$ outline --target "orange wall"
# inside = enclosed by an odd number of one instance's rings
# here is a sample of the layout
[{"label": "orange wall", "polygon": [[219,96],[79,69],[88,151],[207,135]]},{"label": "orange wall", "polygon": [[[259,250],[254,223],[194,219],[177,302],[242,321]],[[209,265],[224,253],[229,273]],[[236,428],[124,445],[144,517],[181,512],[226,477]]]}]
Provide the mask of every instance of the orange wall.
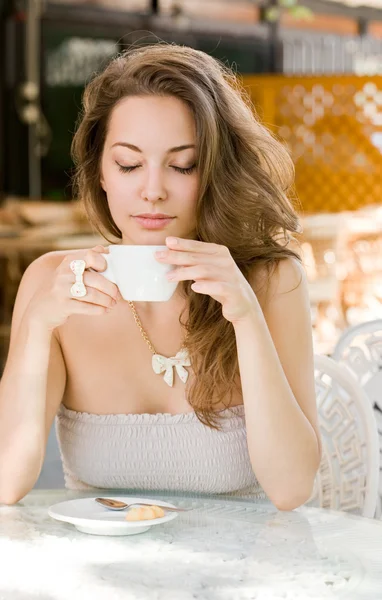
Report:
[{"label": "orange wall", "polygon": [[357,210],[363,206],[382,203],[382,154],[380,144],[382,125],[379,121],[379,96],[382,91],[382,76],[363,77],[354,75],[346,76],[281,76],[244,76],[242,80],[245,87],[250,94],[263,122],[272,128],[290,149],[296,168],[296,190],[305,212],[339,212],[345,210]]},{"label": "orange wall", "polygon": [[369,27],[369,31],[371,35],[377,38],[382,38],[382,22],[372,22]]}]

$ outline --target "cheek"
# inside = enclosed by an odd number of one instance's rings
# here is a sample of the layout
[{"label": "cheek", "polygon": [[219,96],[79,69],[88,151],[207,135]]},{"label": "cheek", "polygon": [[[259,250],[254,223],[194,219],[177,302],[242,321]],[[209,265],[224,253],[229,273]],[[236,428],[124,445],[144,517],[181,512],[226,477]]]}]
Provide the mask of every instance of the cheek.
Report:
[{"label": "cheek", "polygon": [[105,173],[104,180],[104,189],[106,193],[107,199],[108,204],[111,212],[114,217],[118,217],[118,215],[123,213],[123,209],[126,205],[129,195],[126,191],[126,186],[122,185],[119,177],[114,174]]},{"label": "cheek", "polygon": [[199,190],[199,181],[197,180],[192,182],[188,189],[188,192],[187,197],[190,208],[195,208],[197,202]]},{"label": "cheek", "polygon": [[127,201],[125,200],[129,197],[131,190],[132,192],[132,187],[127,177],[117,171],[105,172],[104,177],[104,188],[107,195],[108,200],[109,204],[117,205]]},{"label": "cheek", "polygon": [[108,197],[112,197],[121,190],[124,186],[125,180],[122,173],[119,171],[114,162],[110,157],[104,157],[101,163],[101,168],[102,176],[101,183],[105,192],[107,193]]},{"label": "cheek", "polygon": [[177,181],[177,194],[183,197],[185,201],[191,202],[196,201],[198,195],[199,185],[199,179],[192,176],[185,175],[183,181]]}]

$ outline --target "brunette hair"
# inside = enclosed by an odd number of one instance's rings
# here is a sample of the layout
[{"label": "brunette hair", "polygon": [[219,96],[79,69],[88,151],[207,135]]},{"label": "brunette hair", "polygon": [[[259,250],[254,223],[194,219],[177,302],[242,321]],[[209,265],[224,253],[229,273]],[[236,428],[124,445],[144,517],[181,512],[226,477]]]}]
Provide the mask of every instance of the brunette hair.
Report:
[{"label": "brunette hair", "polygon": [[[291,233],[300,231],[298,218],[287,195],[294,180],[293,163],[287,151],[259,121],[249,98],[230,69],[202,51],[171,44],[159,43],[131,49],[114,58],[86,87],[83,99],[83,112],[71,147],[76,167],[75,182],[79,197],[83,199],[90,219],[101,234],[121,238],[122,234],[112,218],[105,193],[100,184],[100,164],[110,115],[117,103],[127,96],[173,96],[185,102],[192,111],[196,126],[200,187],[197,208],[197,240],[226,246],[245,277],[250,280],[256,266],[264,266],[268,276],[282,258],[299,256],[288,246]],[[236,342],[232,324],[223,317],[220,303],[208,296],[191,291],[191,282],[183,282],[183,290],[188,300],[189,313],[187,322],[180,321],[187,333],[186,345],[189,351],[194,373],[188,392],[188,400],[201,422],[211,427],[219,427],[219,417],[214,407],[221,402],[228,407],[235,389],[240,388]]]}]

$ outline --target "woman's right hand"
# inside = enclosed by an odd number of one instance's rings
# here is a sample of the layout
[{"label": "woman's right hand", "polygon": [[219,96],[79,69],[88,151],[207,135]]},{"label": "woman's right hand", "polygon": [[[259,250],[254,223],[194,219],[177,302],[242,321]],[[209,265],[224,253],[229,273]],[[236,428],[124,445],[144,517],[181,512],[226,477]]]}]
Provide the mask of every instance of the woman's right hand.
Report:
[{"label": "woman's right hand", "polygon": [[[101,253],[108,253],[108,248],[97,246],[92,249],[81,251],[67,255],[55,270],[52,277],[36,292],[29,305],[27,312],[29,318],[47,326],[50,331],[61,325],[72,315],[104,315],[116,305],[117,300],[121,297],[117,286],[100,274],[107,269],[107,263]],[[75,276],[70,267],[71,261],[83,259],[86,265],[86,269],[83,275],[83,279],[87,292],[84,297],[72,298],[70,290],[75,281]]]}]

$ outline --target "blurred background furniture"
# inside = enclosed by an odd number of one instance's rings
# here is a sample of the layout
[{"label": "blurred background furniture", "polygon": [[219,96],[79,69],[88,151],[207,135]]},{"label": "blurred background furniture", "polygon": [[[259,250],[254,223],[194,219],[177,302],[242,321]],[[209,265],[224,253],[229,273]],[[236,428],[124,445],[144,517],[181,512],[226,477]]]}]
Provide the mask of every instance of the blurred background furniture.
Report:
[{"label": "blurred background furniture", "polygon": [[314,492],[308,504],[316,506],[350,512],[371,518],[375,515],[377,501],[379,469],[379,453],[377,429],[373,411],[365,393],[356,380],[346,369],[329,357],[315,355],[315,371],[316,393],[320,428],[323,448],[321,464],[316,479]]},{"label": "blurred background furniture", "polygon": [[296,234],[293,247],[300,255],[307,274],[312,315],[313,332],[315,351],[319,354],[331,354],[339,335],[349,326],[382,317],[382,210],[379,204],[357,210],[332,213],[301,214],[302,233]]},{"label": "blurred background furniture", "polygon": [[346,316],[348,326],[382,317],[382,207],[377,205],[372,207],[365,207],[361,210],[354,212],[346,222],[343,233],[343,250],[342,254],[343,262],[342,268],[341,303],[342,309]]},{"label": "blurred background furniture", "polygon": [[349,328],[342,334],[335,347],[332,358],[346,367],[353,377],[355,377],[366,394],[365,400],[369,403],[373,410],[378,432],[379,444],[379,473],[378,496],[376,511],[376,518],[382,518],[382,318],[361,324]]},{"label": "blurred background furniture", "polygon": [[344,240],[343,236],[345,224],[349,217],[347,213],[324,213],[322,214],[302,215],[301,221],[302,227],[302,233],[295,236],[298,243],[296,250],[300,253],[307,275],[311,308],[315,351],[319,354],[330,352],[333,339],[336,339],[346,324],[346,318],[341,301],[341,291],[342,279],[340,270],[342,265]]}]

